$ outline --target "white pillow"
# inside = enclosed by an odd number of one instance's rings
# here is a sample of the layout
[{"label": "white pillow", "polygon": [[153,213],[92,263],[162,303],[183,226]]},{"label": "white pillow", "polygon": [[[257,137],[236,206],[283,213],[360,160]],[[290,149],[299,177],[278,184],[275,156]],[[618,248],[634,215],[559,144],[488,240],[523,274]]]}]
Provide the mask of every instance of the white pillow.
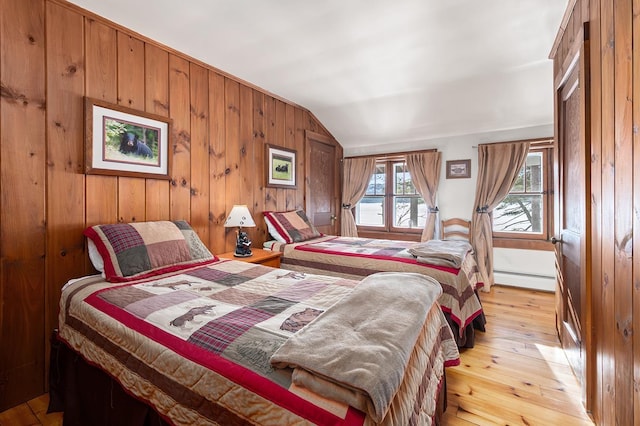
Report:
[{"label": "white pillow", "polygon": [[101,273],[103,277],[105,277],[104,272],[104,262],[102,257],[98,251],[96,245],[91,239],[87,239],[88,243],[88,251],[89,257],[95,269]]},{"label": "white pillow", "polygon": [[268,229],[269,234],[277,241],[281,243],[286,243],[286,241],[284,237],[279,234],[276,228],[272,223],[267,216],[264,216],[265,221]]}]

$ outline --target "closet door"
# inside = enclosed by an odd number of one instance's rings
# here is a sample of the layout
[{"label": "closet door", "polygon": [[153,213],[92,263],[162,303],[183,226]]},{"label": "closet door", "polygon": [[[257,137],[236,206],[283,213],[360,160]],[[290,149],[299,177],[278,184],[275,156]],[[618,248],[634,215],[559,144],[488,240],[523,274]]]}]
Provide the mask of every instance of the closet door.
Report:
[{"label": "closet door", "polygon": [[330,235],[336,235],[340,232],[339,223],[337,216],[340,193],[339,167],[340,161],[338,154],[337,144],[333,139],[307,130],[306,135],[306,163],[308,167],[308,180],[305,187],[306,209],[308,216],[319,232]]},{"label": "closet door", "polygon": [[556,107],[558,148],[557,152],[556,183],[557,205],[554,242],[556,251],[557,280],[556,295],[556,324],[559,337],[575,374],[583,387],[583,401],[586,397],[586,349],[590,341],[588,330],[590,312],[587,308],[590,298],[587,265],[587,231],[590,227],[590,210],[588,205],[589,177],[589,138],[588,40],[584,40],[582,34],[589,33],[585,29],[582,33],[572,65],[562,79],[556,91]]}]

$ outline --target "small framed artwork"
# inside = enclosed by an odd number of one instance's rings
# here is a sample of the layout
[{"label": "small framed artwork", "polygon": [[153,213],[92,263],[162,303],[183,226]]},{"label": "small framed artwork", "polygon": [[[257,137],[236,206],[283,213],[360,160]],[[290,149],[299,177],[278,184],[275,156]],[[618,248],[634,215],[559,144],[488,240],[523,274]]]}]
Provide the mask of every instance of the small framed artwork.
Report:
[{"label": "small framed artwork", "polygon": [[267,162],[266,166],[267,172],[267,187],[286,188],[296,188],[296,151],[267,144],[266,147],[266,156]]},{"label": "small framed artwork", "polygon": [[456,160],[446,161],[446,179],[465,178],[470,178],[471,174],[471,162],[470,158],[465,160]]},{"label": "small framed artwork", "polygon": [[139,111],[91,98],[85,98],[85,174],[95,174],[163,179],[169,179],[170,158],[169,153],[171,119]]}]

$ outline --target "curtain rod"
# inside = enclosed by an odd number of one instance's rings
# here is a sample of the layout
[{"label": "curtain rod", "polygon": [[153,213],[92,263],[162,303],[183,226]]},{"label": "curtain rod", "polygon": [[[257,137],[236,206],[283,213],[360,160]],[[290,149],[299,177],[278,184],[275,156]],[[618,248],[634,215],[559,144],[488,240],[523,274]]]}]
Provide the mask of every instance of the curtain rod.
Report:
[{"label": "curtain rod", "polygon": [[549,137],[545,138],[540,138],[509,141],[498,142],[486,143],[473,146],[471,147],[475,149],[481,145],[491,145],[511,143],[522,142],[529,142],[533,146],[542,146],[551,145],[555,142],[553,137]]},{"label": "curtain rod", "polygon": [[428,152],[437,152],[437,149],[433,149],[423,150],[412,151],[408,151],[393,153],[387,153],[367,155],[354,156],[344,157],[345,159],[362,158],[390,159],[409,154],[423,153]]}]

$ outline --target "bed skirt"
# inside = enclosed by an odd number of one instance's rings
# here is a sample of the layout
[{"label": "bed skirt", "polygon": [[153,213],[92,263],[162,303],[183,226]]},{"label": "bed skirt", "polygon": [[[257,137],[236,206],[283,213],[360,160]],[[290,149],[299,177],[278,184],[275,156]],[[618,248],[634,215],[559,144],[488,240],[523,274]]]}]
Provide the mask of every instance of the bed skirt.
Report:
[{"label": "bed skirt", "polygon": [[[462,333],[461,334],[459,324],[452,318],[450,313],[444,311],[444,315],[453,333],[454,338],[459,348],[473,348],[475,343],[475,330],[486,332],[486,317],[482,310],[470,323],[466,325]],[[479,302],[478,290],[474,290]]]}]

